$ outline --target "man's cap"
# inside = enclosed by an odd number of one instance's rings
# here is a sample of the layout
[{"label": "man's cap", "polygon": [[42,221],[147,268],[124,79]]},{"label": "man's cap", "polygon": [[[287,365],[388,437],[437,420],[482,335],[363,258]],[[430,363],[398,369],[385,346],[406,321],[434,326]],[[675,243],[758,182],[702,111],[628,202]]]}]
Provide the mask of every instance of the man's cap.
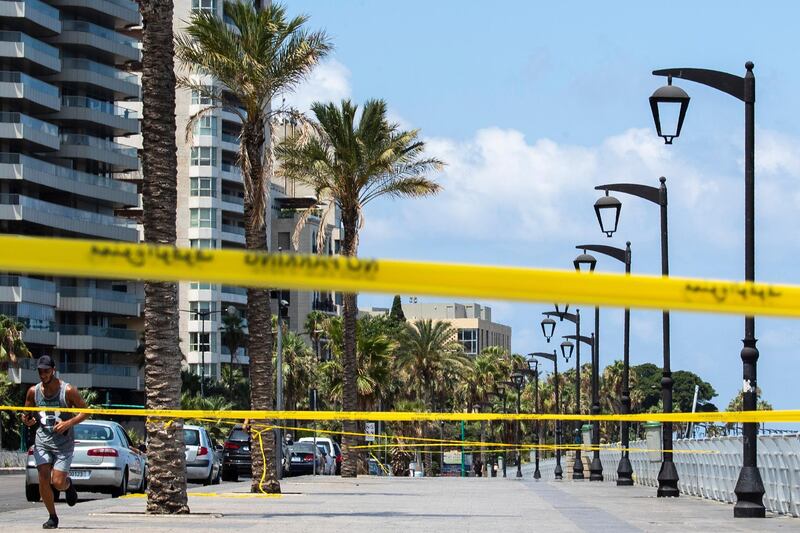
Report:
[{"label": "man's cap", "polygon": [[42,355],[37,362],[37,369],[49,369],[55,367],[55,363],[51,357],[47,355]]}]

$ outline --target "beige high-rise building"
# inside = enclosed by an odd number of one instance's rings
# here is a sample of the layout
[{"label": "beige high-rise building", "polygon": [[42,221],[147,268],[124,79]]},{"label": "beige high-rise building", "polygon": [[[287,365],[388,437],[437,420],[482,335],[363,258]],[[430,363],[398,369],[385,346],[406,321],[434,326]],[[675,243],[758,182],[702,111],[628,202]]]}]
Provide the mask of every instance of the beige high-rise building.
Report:
[{"label": "beige high-rise building", "polygon": [[[455,331],[454,337],[464,348],[464,352],[468,355],[478,355],[484,348],[495,346],[511,351],[511,327],[492,321],[492,313],[490,307],[476,303],[457,303],[443,302],[441,303],[402,303],[403,312],[407,321],[412,322],[418,320],[432,320],[436,322],[448,322]],[[359,311],[362,313],[375,315],[389,313],[389,308],[372,308]]]},{"label": "beige high-rise building", "polygon": [[[188,139],[184,133],[190,117],[212,103],[197,92],[178,89],[176,101],[178,162],[178,201],[177,224],[178,246],[201,248],[230,249],[245,248],[244,187],[241,173],[236,163],[239,146],[238,137],[242,123],[237,114],[222,110],[214,110],[199,120]],[[200,374],[200,364],[205,363],[205,376],[219,377],[221,365],[231,361],[231,354],[221,341],[222,315],[234,306],[243,316],[247,300],[245,287],[189,282],[180,283],[179,295],[181,347],[191,370]],[[310,206],[323,206],[312,190],[278,178],[270,185],[271,204],[267,215],[270,250],[286,253],[317,253],[316,237],[320,229],[320,216],[310,216],[303,230],[296,251],[292,247],[291,236],[302,212]],[[291,291],[278,291],[272,301],[272,312],[277,315],[279,301],[288,301],[288,307],[281,310],[281,315],[291,330],[302,332],[305,318],[312,309],[336,314],[342,301],[335,294]],[[184,29],[193,10],[205,10],[223,18],[223,0],[175,0],[174,25],[176,34]],[[325,253],[338,253],[340,234],[338,209],[329,219],[323,230],[327,236]],[[292,133],[292,125],[286,122],[273,132],[276,140]],[[215,80],[208,76],[197,76],[194,81],[206,85],[216,85]],[[241,347],[236,356],[236,363],[248,364],[246,351]]]}]

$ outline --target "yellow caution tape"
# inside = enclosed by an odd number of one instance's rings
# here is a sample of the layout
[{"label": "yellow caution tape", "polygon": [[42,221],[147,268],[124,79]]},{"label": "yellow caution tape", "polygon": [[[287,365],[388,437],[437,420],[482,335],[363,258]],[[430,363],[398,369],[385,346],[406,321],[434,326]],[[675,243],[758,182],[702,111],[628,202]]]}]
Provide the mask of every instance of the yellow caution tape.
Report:
[{"label": "yellow caution tape", "polygon": [[[700,413],[647,413],[623,415],[617,414],[586,415],[564,414],[535,414],[531,413],[515,414],[480,413],[397,412],[339,411],[285,411],[251,410],[215,411],[203,410],[164,410],[97,408],[59,408],[60,412],[75,413],[100,414],[113,416],[196,419],[202,418],[225,419],[263,419],[278,420],[285,419],[306,420],[393,421],[475,421],[502,420],[509,421],[520,420],[525,421],[546,420],[585,421],[674,422],[712,422],[735,423],[783,422],[800,422],[800,410],[750,411],[731,411]],[[0,406],[0,410],[37,412],[41,407]]]},{"label": "yellow caution tape", "polygon": [[651,276],[598,273],[584,274],[568,271],[350,258],[339,256],[258,253],[238,250],[183,249],[166,246],[66,239],[1,236],[0,249],[8,251],[0,256],[0,270],[49,275],[163,281],[189,280],[252,287],[452,296],[547,302],[560,301],[611,306],[718,312],[745,315],[800,316],[800,286]]}]

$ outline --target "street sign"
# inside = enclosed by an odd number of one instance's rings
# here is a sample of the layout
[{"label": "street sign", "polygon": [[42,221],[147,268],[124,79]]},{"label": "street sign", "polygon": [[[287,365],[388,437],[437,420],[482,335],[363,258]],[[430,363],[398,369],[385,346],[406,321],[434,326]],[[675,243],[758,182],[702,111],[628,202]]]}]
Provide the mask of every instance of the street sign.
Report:
[{"label": "street sign", "polygon": [[365,435],[366,433],[365,440],[367,442],[375,442],[375,422],[365,422]]}]

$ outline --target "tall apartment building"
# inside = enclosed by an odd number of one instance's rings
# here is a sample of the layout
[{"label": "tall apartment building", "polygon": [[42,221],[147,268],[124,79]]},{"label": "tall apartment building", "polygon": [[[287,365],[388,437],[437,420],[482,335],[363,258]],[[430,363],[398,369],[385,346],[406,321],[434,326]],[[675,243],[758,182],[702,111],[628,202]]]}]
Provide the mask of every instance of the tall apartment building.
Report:
[{"label": "tall apartment building", "polygon": [[[452,341],[457,340],[464,348],[464,352],[468,355],[478,355],[484,348],[496,346],[511,352],[511,327],[492,321],[491,307],[475,303],[466,304],[445,302],[443,303],[403,303],[402,308],[404,316],[409,323],[418,320],[432,320],[436,322],[448,322],[455,331]],[[363,314],[379,315],[390,312],[388,308],[373,308],[358,311]]]},{"label": "tall apartment building", "polygon": [[[177,222],[178,246],[201,248],[240,249],[245,247],[244,187],[241,173],[236,162],[241,124],[238,115],[224,110],[215,110],[200,119],[189,138],[183,135],[190,117],[212,103],[197,92],[177,90],[176,101],[178,159],[178,205]],[[219,377],[222,365],[231,362],[232,357],[222,340],[221,330],[223,314],[233,305],[243,316],[247,301],[245,288],[241,287],[186,281],[180,284],[179,294],[181,347],[191,370],[199,374],[204,363],[204,376]],[[337,253],[340,236],[338,211],[321,230],[320,217],[310,217],[302,233],[297,251],[292,248],[291,237],[301,212],[309,207],[321,206],[313,191],[278,178],[271,184],[267,231],[271,251],[316,253],[316,235],[323,230],[328,237],[325,253]],[[335,314],[342,302],[336,294],[287,291],[278,291],[272,301],[272,311],[277,314],[280,300],[288,302],[288,307],[281,308],[282,321],[295,331],[302,331],[306,316],[313,309]],[[175,0],[174,27],[176,33],[183,30],[193,11],[204,10],[223,18],[223,0]],[[274,136],[279,139],[291,133],[292,125],[287,122],[274,130]],[[239,364],[248,364],[247,352],[241,347],[234,359]],[[211,86],[217,84],[211,76],[197,76],[194,81]]]},{"label": "tall apartment building", "polygon": [[[5,0],[0,1],[0,208],[0,229],[3,233],[55,237],[103,239],[137,243],[140,235],[134,223],[115,214],[138,205],[137,186],[117,179],[120,174],[138,169],[137,149],[119,144],[115,139],[139,132],[137,114],[116,105],[118,101],[139,99],[140,87],[136,77],[125,70],[140,60],[140,43],[125,30],[140,23],[137,4],[131,0]],[[141,313],[142,289],[132,282],[74,278],[33,277],[20,272],[0,275],[0,313],[17,317],[27,325],[24,338],[34,355],[53,354],[61,377],[82,388],[93,387],[106,393],[101,399],[126,403],[140,399],[141,381],[137,358],[138,332],[130,325]],[[32,361],[24,361],[22,368],[10,370],[13,380],[29,384],[38,380]],[[54,257],[55,262],[69,259]]]}]

